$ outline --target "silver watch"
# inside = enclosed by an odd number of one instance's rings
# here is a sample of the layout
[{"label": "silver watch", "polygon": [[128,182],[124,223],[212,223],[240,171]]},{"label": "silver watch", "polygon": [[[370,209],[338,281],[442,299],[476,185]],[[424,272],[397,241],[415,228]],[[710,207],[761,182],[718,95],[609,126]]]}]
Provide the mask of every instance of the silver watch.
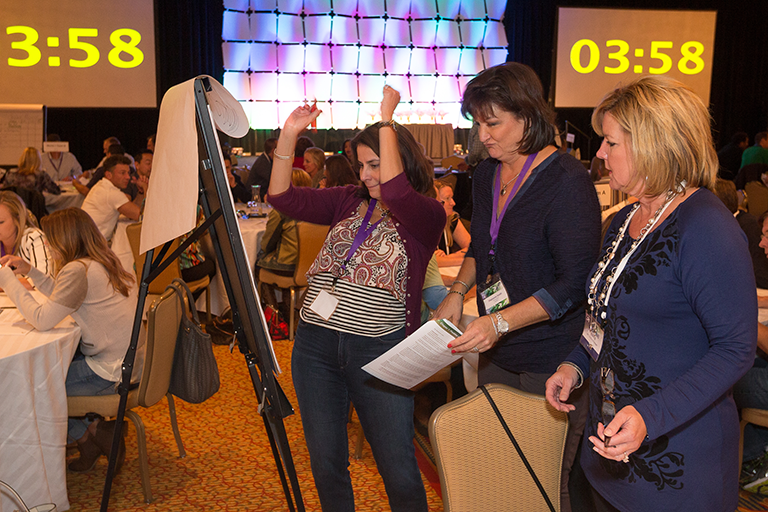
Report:
[{"label": "silver watch", "polygon": [[500,312],[496,312],[495,314],[497,322],[497,327],[500,334],[501,335],[505,334],[509,332],[509,325],[507,321],[503,317]]}]

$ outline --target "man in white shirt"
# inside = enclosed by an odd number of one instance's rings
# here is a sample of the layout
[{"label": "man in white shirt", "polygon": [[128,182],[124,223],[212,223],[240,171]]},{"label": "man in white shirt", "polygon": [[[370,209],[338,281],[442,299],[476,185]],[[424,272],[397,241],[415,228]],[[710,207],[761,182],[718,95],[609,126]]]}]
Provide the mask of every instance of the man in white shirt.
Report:
[{"label": "man in white shirt", "polygon": [[[70,152],[47,152],[42,154],[41,168],[55,181],[71,180],[75,177],[79,176],[82,171],[82,167],[75,156]],[[47,142],[56,142],[60,141],[60,137],[56,134],[49,134],[47,138]]]},{"label": "man in white shirt", "polygon": [[140,193],[133,202],[121,189],[125,188],[130,182],[130,161],[127,157],[120,155],[108,157],[104,164],[105,170],[104,178],[94,185],[83,204],[82,209],[91,216],[101,233],[110,241],[115,231],[120,214],[138,222],[140,215],[140,205],[145,197]]}]

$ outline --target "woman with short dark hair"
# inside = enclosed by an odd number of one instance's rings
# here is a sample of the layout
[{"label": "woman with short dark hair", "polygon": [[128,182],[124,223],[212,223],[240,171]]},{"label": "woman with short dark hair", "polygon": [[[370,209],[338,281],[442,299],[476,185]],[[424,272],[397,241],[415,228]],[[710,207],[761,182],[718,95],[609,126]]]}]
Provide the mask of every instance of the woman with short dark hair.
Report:
[{"label": "woman with short dark hair", "polygon": [[[470,231],[471,243],[449,294],[436,311],[436,316],[447,318],[458,324],[462,314],[464,294],[476,284],[479,316],[451,346],[455,352],[480,352],[479,384],[495,382],[543,395],[547,378],[578,343],[584,320],[581,306],[586,297],[583,284],[598,254],[600,238],[600,211],[595,189],[582,164],[569,155],[557,152],[554,144],[554,114],[545,101],[539,79],[529,67],[518,63],[507,63],[484,70],[467,84],[461,111],[479,124],[479,138],[491,156],[478,165],[473,176],[473,210]],[[584,417],[582,408],[572,416],[563,465],[562,506],[569,511],[567,484],[571,464],[575,457]]]}]

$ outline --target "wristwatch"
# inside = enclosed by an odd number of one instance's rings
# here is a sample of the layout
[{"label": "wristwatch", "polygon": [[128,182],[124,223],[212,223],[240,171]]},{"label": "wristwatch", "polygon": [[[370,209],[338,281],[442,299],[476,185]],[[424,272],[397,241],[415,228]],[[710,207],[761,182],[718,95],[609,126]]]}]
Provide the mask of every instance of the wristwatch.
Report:
[{"label": "wristwatch", "polygon": [[496,312],[495,314],[497,322],[497,327],[500,335],[503,335],[509,332],[509,325],[507,321],[503,317],[500,312]]}]

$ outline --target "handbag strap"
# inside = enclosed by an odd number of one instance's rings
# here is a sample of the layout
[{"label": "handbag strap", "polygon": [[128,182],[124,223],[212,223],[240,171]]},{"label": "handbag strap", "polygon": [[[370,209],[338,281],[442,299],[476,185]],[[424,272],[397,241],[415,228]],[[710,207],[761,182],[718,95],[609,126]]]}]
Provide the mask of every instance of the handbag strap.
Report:
[{"label": "handbag strap", "polygon": [[191,311],[194,322],[199,328],[201,325],[195,305],[194,297],[189,287],[182,279],[174,278],[172,283],[166,289],[172,286],[181,299],[183,304],[184,300],[182,290],[186,291],[188,306],[188,310]]},{"label": "handbag strap", "polygon": [[521,459],[534,481],[545,500],[549,508],[553,512],[555,512],[555,509],[543,486],[538,478],[511,431],[492,397],[484,385],[481,385],[480,388],[488,400],[501,424],[511,441]]}]

